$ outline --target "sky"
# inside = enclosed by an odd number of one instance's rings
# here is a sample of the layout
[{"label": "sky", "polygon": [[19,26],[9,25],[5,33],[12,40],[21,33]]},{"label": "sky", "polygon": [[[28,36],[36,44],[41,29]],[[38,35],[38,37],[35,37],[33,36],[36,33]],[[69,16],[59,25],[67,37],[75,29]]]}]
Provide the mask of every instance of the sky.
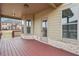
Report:
[{"label": "sky", "polygon": [[3,18],[2,16],[1,21],[2,22],[13,23],[21,23],[21,20],[19,20],[8,18]]}]

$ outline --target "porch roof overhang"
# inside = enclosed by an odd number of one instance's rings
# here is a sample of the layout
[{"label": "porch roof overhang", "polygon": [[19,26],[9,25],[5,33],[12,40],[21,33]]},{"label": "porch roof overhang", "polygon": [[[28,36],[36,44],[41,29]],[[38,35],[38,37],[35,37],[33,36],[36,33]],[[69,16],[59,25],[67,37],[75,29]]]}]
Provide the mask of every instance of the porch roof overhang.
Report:
[{"label": "porch roof overhang", "polygon": [[0,6],[0,12],[1,10],[0,15],[2,17],[7,17],[19,19],[23,19],[23,16],[29,15],[33,15],[34,14],[42,11],[50,8],[55,9],[63,3],[1,3]]}]

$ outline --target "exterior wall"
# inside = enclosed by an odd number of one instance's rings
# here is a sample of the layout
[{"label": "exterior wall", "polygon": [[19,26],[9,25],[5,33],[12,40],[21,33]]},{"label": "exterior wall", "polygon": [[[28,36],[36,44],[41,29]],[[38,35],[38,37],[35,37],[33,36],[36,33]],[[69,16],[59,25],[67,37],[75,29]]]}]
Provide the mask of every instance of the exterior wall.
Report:
[{"label": "exterior wall", "polygon": [[48,19],[48,35],[49,39],[56,40],[62,40],[61,36],[62,37],[61,33],[62,35],[61,30],[61,11],[58,7],[58,9],[56,9],[49,14]]},{"label": "exterior wall", "polygon": [[42,36],[42,24],[41,24],[43,19],[46,18],[48,18],[49,13],[53,10],[52,9],[48,9],[44,11],[43,11],[40,13],[35,14],[34,25],[34,34],[38,36]]},{"label": "exterior wall", "polygon": [[[62,10],[68,8],[70,8],[75,7],[73,8],[77,7],[75,11],[79,12],[77,10],[79,7],[78,5],[79,5],[79,4],[63,4],[62,5],[58,7],[58,8],[54,10],[52,9],[48,9],[39,13],[35,14],[34,25],[34,34],[38,36],[42,36],[41,27],[42,29],[41,25],[42,19],[46,18],[47,16],[48,20],[48,30],[47,35],[48,33],[48,39],[49,37],[48,41],[51,42],[51,40],[57,40],[62,41],[63,40],[62,37]],[[75,16],[75,18],[76,18],[76,17]],[[73,19],[74,19],[74,18],[73,17]],[[79,18],[78,17],[78,19],[79,19]],[[72,42],[73,42],[73,41],[72,40]]]},{"label": "exterior wall", "polygon": [[48,38],[49,38],[53,40],[61,40],[62,39],[61,36],[61,14],[60,16],[61,13],[59,9],[60,8],[53,10],[54,9],[49,9],[40,13],[36,14],[35,17],[35,24],[34,22],[35,26],[34,33],[35,35],[42,36],[42,34],[41,29],[42,31],[41,23],[44,18],[49,18],[47,19],[48,21],[48,27],[47,32]]}]

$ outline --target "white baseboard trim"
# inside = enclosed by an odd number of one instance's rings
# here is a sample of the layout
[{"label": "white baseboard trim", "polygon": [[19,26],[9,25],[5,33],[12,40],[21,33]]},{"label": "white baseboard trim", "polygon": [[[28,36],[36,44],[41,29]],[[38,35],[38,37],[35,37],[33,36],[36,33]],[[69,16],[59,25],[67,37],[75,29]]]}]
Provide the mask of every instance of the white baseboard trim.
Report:
[{"label": "white baseboard trim", "polygon": [[22,34],[21,37],[22,39],[26,39],[30,40],[31,39],[35,39],[33,35],[28,35]]}]

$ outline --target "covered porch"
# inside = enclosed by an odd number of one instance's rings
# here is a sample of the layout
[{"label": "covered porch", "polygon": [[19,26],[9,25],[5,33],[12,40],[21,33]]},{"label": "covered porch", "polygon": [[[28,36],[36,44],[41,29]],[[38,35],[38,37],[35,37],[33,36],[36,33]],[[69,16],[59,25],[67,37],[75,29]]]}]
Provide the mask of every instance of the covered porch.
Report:
[{"label": "covered porch", "polygon": [[[2,36],[3,35],[1,27],[2,26],[0,22],[0,38],[1,36],[0,42],[0,56],[75,56],[79,55],[79,45],[78,40],[73,40],[76,39],[77,39],[76,32],[72,33],[69,34],[73,34],[68,38],[68,37],[64,39],[62,34],[67,35],[65,33],[62,33],[62,9],[63,10],[67,8],[70,8],[75,9],[72,6],[76,7],[75,6],[79,7],[78,4],[70,4],[54,3],[18,3],[20,4],[16,3],[12,4],[13,3],[7,4],[9,3],[4,3],[0,4],[0,11],[1,9],[0,16],[0,21],[1,23],[1,18],[8,18],[12,19],[19,20],[21,21],[20,26],[21,24],[21,28],[19,32],[17,29],[13,30],[12,31],[10,34],[11,35],[10,38],[6,38],[5,36]],[[67,43],[65,40],[67,39]],[[70,40],[70,41],[68,40],[69,38]],[[72,38],[74,39],[71,39]]]}]

